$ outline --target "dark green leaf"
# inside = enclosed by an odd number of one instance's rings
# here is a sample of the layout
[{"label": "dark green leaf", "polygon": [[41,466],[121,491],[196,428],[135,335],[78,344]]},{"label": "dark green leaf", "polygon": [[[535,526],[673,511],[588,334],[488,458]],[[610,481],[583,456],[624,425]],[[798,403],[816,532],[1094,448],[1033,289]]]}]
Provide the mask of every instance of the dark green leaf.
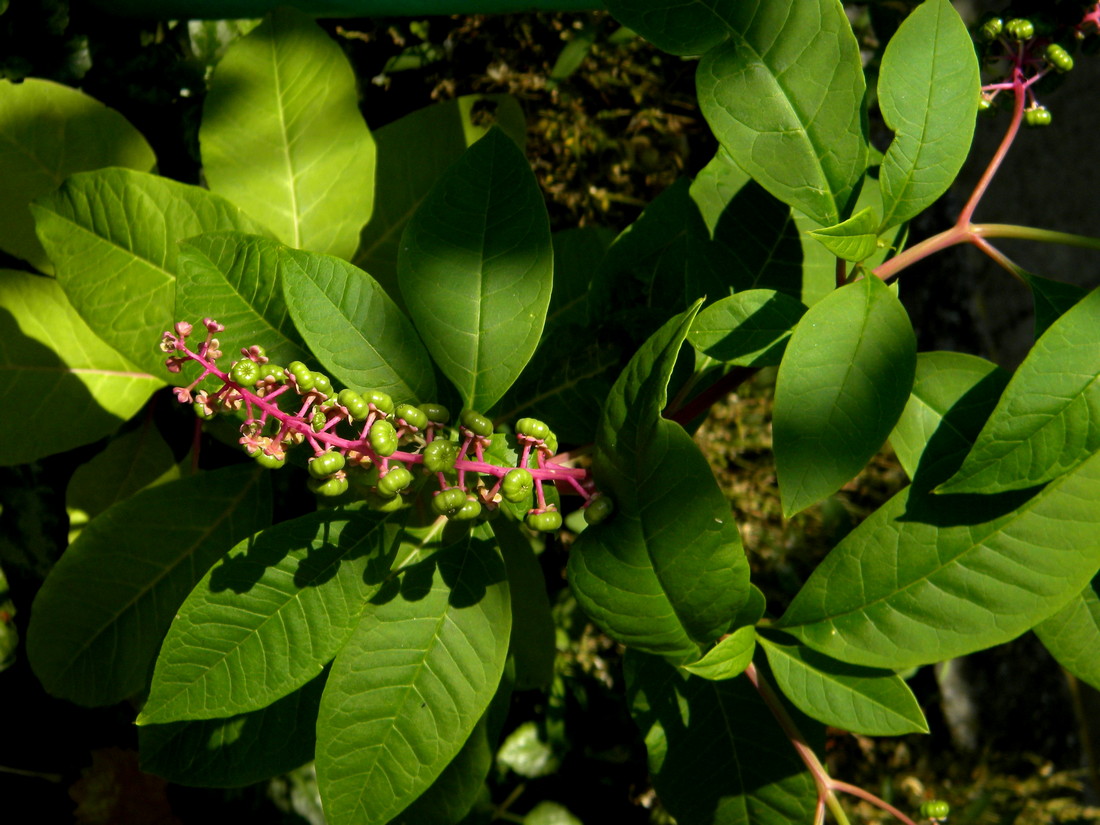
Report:
[{"label": "dark green leaf", "polygon": [[773,425],[775,458],[784,514],[789,517],[830,494],[856,475],[886,440],[908,400],[914,376],[917,343],[908,316],[893,292],[874,276],[840,288],[808,310],[789,340],[777,377]]},{"label": "dark green leaf", "polygon": [[1028,273],[1021,273],[1033,294],[1035,318],[1035,339],[1040,338],[1052,323],[1082,299],[1089,292],[1085,288],[1077,285],[1044,278]]},{"label": "dark green leaf", "polygon": [[1096,655],[1100,646],[1100,601],[1096,589],[1096,579],[1088,585],[1062,609],[1033,628],[1035,633],[1061,666],[1078,678],[1095,688],[1100,689],[1100,658]]},{"label": "dark green leaf", "polygon": [[508,575],[512,613],[510,652],[515,661],[515,689],[520,690],[548,687],[553,677],[556,654],[555,630],[544,575],[528,539],[520,530],[515,522],[505,518],[497,518],[491,525],[500,547]]},{"label": "dark green leaf", "polygon": [[735,293],[705,308],[696,319],[688,336],[689,342],[706,355],[718,361],[736,365],[759,367],[779,364],[792,330],[806,311],[806,307],[798,301],[783,293],[765,289],[756,289]]},{"label": "dark green leaf", "polygon": [[552,244],[546,210],[538,184],[523,153],[497,128],[478,141],[443,175],[404,230],[398,267],[401,291],[417,329],[439,367],[457,388],[466,407],[481,410],[491,407],[515,381],[534,352],[542,333],[553,281]]},{"label": "dark green leaf", "polygon": [[256,532],[271,519],[267,474],[250,466],[239,466],[192,476],[146,489],[115,505],[89,523],[53,569],[36,598],[28,638],[28,653],[35,672],[50,693],[83,705],[106,705],[134,696],[145,688],[158,648],[180,604],[211,565],[233,545]]}]

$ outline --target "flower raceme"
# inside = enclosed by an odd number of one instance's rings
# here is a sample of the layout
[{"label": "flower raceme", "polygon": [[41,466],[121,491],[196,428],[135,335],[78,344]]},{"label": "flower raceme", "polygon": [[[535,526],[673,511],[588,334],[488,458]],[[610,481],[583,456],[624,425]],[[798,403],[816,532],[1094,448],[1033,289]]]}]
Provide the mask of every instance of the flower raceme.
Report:
[{"label": "flower raceme", "polygon": [[[239,442],[246,453],[264,467],[275,469],[286,465],[287,451],[304,444],[314,452],[308,463],[309,487],[321,497],[339,497],[354,491],[376,509],[391,510],[405,507],[408,499],[435,480],[430,506],[437,515],[461,522],[492,516],[505,501],[533,530],[551,532],[561,527],[562,516],[544,484],[583,496],[587,522],[603,521],[612,511],[611,500],[597,492],[587,469],[568,466],[566,456],[556,455],[556,438],[544,422],[526,417],[516,423],[514,442],[495,431],[490,420],[474,410],[463,410],[457,427],[449,426],[450,412],[438,403],[398,404],[382,391],[335,390],[329,377],[295,360],[284,367],[270,362],[262,346],[245,347],[226,372],[217,363],[222,356],[216,336],[226,328],[212,319],[205,318],[206,337],[193,349],[187,343],[195,327],[182,321],[163,333],[159,348],[169,355],[165,366],[175,374],[191,361],[201,368],[198,378],[173,392],[181,403],[191,403],[198,417],[208,421],[220,414],[244,415]],[[211,377],[221,385],[212,391],[198,388]]]}]

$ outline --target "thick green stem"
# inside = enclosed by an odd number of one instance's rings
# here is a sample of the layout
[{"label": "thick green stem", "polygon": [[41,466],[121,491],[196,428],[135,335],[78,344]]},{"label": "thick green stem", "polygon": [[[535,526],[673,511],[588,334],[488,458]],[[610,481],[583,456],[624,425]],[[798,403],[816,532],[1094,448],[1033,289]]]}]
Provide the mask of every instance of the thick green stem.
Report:
[{"label": "thick green stem", "polygon": [[985,238],[1011,238],[1057,244],[1089,249],[1100,251],[1100,238],[1031,227],[1006,224],[978,224],[971,228],[972,234]]}]

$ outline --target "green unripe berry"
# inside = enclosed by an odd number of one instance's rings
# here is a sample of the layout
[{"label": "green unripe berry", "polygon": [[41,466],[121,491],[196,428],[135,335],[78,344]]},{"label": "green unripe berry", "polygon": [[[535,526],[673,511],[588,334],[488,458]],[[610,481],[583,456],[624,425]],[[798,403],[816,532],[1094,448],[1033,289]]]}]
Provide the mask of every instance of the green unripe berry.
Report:
[{"label": "green unripe berry", "polygon": [[287,374],[284,367],[277,364],[269,363],[260,365],[259,380],[273,379],[279,383],[284,383],[287,379]]},{"label": "green unripe berry", "polygon": [[324,428],[327,423],[327,417],[324,411],[320,409],[315,409],[312,415],[310,424],[314,432],[319,432],[324,429]]},{"label": "green unripe berry", "polygon": [[450,414],[448,409],[441,405],[434,403],[426,403],[419,406],[420,410],[424,412],[429,421],[441,424],[447,423],[450,419]]},{"label": "green unripe berry", "polygon": [[405,506],[405,500],[400,496],[396,495],[389,497],[380,495],[375,491],[369,491],[365,497],[367,505],[371,510],[382,512],[392,512],[401,509]]},{"label": "green unripe berry", "polygon": [[1014,18],[1005,23],[1004,28],[1005,33],[1010,37],[1018,41],[1028,40],[1034,36],[1035,32],[1034,24],[1029,20],[1025,18]]},{"label": "green unripe berry", "polygon": [[590,525],[598,524],[604,521],[610,516],[614,509],[614,504],[612,500],[603,494],[597,493],[590,499],[588,504],[584,510],[584,517],[586,522]]},{"label": "green unripe berry", "polygon": [[396,406],[395,415],[397,418],[402,419],[409,425],[419,430],[424,429],[428,423],[428,416],[419,408],[409,404],[400,404]]},{"label": "green unripe berry", "polygon": [[473,410],[464,410],[461,415],[460,420],[463,427],[478,436],[485,437],[490,437],[493,433],[493,426],[491,420],[477,412]]},{"label": "green unripe berry", "polygon": [[441,491],[432,498],[432,508],[437,514],[450,517],[459,511],[466,503],[466,495],[464,491],[458,488],[450,488]]},{"label": "green unripe berry", "polygon": [[1074,67],[1074,61],[1066,49],[1056,43],[1051,43],[1046,47],[1045,56],[1048,62],[1059,72],[1068,72]]},{"label": "green unripe berry", "polygon": [[343,469],[345,465],[345,459],[344,455],[336,451],[329,451],[315,456],[308,462],[308,471],[313,478],[318,479],[323,479],[338,471]]},{"label": "green unripe berry", "polygon": [[287,365],[286,370],[294,379],[296,385],[299,390],[305,392],[313,388],[314,384],[314,376],[308,369],[305,364],[299,361],[292,361]]},{"label": "green unripe berry", "polygon": [[992,99],[988,98],[983,95],[979,98],[978,109],[979,113],[991,112],[995,107],[995,103]]},{"label": "green unripe berry", "polygon": [[940,800],[933,800],[922,803],[920,807],[920,816],[934,820],[943,820],[950,814],[950,806],[946,801]]},{"label": "green unripe berry", "polygon": [[455,520],[460,521],[467,521],[475,519],[481,514],[482,508],[480,503],[475,497],[467,497],[465,503],[450,517]]},{"label": "green unripe berry", "polygon": [[261,466],[268,469],[278,469],[285,466],[286,460],[285,454],[281,453],[277,455],[271,455],[261,450],[254,455],[255,461]]},{"label": "green unripe berry", "polygon": [[359,393],[349,389],[344,389],[339,393],[338,400],[339,404],[346,408],[351,418],[361,420],[366,418],[369,413],[369,407],[367,403]]},{"label": "green unripe berry", "polygon": [[342,476],[336,476],[325,480],[311,479],[308,486],[318,495],[325,497],[334,497],[342,495],[348,490],[349,483],[346,477]]},{"label": "green unripe berry", "polygon": [[324,374],[314,372],[313,374],[313,390],[321,393],[327,396],[332,394],[332,387],[330,379]]},{"label": "green unripe berry", "polygon": [[260,365],[253,361],[248,359],[244,359],[234,363],[230,371],[230,379],[239,386],[246,388],[252,387],[257,383],[261,376],[261,372]]},{"label": "green unripe berry", "polygon": [[1025,110],[1025,121],[1028,126],[1037,127],[1047,126],[1051,123],[1052,119],[1050,111],[1044,107],[1041,106],[1036,108]]},{"label": "green unripe berry", "polygon": [[207,405],[200,401],[195,401],[192,406],[195,415],[203,420],[212,420],[217,417],[217,412],[207,408]]},{"label": "green unripe berry", "polygon": [[992,41],[999,37],[1004,29],[1004,22],[1002,18],[998,17],[993,17],[984,21],[979,28],[979,39],[986,41]]},{"label": "green unripe berry", "polygon": [[553,532],[561,528],[562,522],[562,517],[559,511],[553,510],[529,513],[526,517],[525,522],[530,529],[540,532]]},{"label": "green unripe berry", "polygon": [[363,397],[366,402],[373,405],[377,410],[387,415],[393,413],[394,409],[394,404],[391,396],[383,392],[376,390],[370,390],[363,393]]},{"label": "green unripe berry", "polygon": [[550,429],[544,422],[531,418],[520,418],[516,424],[516,431],[517,435],[528,436],[526,437],[542,440],[546,439],[550,433]]},{"label": "green unripe berry", "polygon": [[405,468],[400,466],[390,468],[386,475],[379,480],[377,487],[378,491],[381,495],[390,497],[395,495],[409,486],[413,480],[413,476],[411,472]]},{"label": "green unripe berry", "polygon": [[523,468],[514,468],[505,475],[502,482],[501,493],[506,500],[513,503],[519,503],[527,499],[533,488],[533,478],[530,472]]},{"label": "green unripe berry", "polygon": [[454,469],[458,451],[456,446],[451,442],[440,439],[436,439],[426,445],[422,453],[424,467],[432,472],[448,472]]},{"label": "green unripe berry", "polygon": [[398,439],[395,428],[387,419],[378,419],[370,426],[369,438],[372,449],[379,455],[385,457],[390,455],[396,451],[398,444]]}]

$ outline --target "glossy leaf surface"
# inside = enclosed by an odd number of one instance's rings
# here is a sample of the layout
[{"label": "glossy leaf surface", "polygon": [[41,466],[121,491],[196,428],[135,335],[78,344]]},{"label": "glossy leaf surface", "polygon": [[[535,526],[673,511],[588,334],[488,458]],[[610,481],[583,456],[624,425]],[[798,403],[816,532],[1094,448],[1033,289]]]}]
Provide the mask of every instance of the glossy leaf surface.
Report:
[{"label": "glossy leaf surface", "polygon": [[805,313],[787,344],[776,382],[773,430],[777,472],[784,513],[789,517],[832,493],[857,474],[888,437],[909,398],[915,369],[916,339],[907,315],[896,296],[878,278],[870,277],[836,290]]},{"label": "glossy leaf surface", "polygon": [[156,346],[163,332],[174,324],[178,242],[203,233],[224,230],[255,232],[260,229],[233,204],[203,189],[128,170],[114,168],[72,175],[56,193],[40,198],[32,207],[39,237],[54,264],[58,280],[76,310],[97,335],[132,362],[154,376],[166,376],[163,353]]},{"label": "glossy leaf surface", "polygon": [[916,699],[904,681],[893,671],[857,666],[835,660],[802,646],[778,644],[761,635],[758,641],[766,654],[774,678],[786,697],[803,712],[825,724],[855,733],[877,736],[901,735],[907,733],[928,732],[928,727]]},{"label": "glossy leaf surface", "polygon": [[280,271],[287,303],[298,330],[325,368],[342,383],[356,390],[378,389],[389,394],[399,403],[434,400],[436,387],[430,359],[410,321],[377,283],[366,273],[338,258],[283,248],[279,255]]},{"label": "glossy leaf surface", "polygon": [[830,0],[810,0],[790,4],[755,1],[724,5],[721,13],[730,33],[729,39],[705,52],[696,71],[700,107],[723,148],[761,185],[773,195],[826,227],[840,222],[866,164],[867,150],[862,111],[865,83],[856,40],[841,4]]},{"label": "glossy leaf surface", "polygon": [[241,542],[198,583],[179,610],[159,653],[150,693],[137,724],[151,724],[235,716],[263,708],[309,682],[334,657],[357,624],[367,600],[378,590],[396,553],[400,522],[398,515],[362,510],[325,510],[279,524]]},{"label": "glossy leaf surface", "polygon": [[1100,448],[1100,353],[1095,332],[1100,326],[1100,289],[1095,289],[1050,326],[1017,369],[958,472],[938,488],[941,492],[962,493],[977,492],[990,493],[1027,488],[1050,480],[1072,469]]},{"label": "glossy leaf surface", "polygon": [[374,189],[375,145],[358,109],[359,98],[354,72],[341,48],[308,16],[289,8],[280,8],[246,36],[235,41],[217,65],[207,93],[199,135],[204,171],[212,191],[229,198],[290,246],[350,258],[358,246],[360,230],[370,217]]},{"label": "glossy leaf surface", "polygon": [[51,81],[29,77],[18,83],[0,79],[0,179],[5,183],[0,189],[0,249],[31,264],[42,272],[52,272],[52,266],[45,251],[35,235],[34,222],[28,207],[35,198],[53,191],[72,173],[114,166],[150,171],[156,161],[152,149],[142,135],[119,113],[77,90]]},{"label": "glossy leaf surface", "polygon": [[11,270],[0,270],[0,426],[9,436],[0,441],[0,465],[20,464],[86,444],[110,434],[144,405],[153,391],[164,385],[160,378],[143,372],[98,338],[77,314],[56,280]]},{"label": "glossy leaf surface", "polygon": [[1033,628],[1036,635],[1061,666],[1078,678],[1095,688],[1100,689],[1100,661],[1095,654],[1100,645],[1100,598],[1097,594],[1095,582],[1088,585],[1062,609]]},{"label": "glossy leaf surface", "polygon": [[904,222],[922,212],[947,190],[965,161],[973,136],[980,95],[978,60],[966,25],[949,0],[926,0],[906,18],[888,42],[882,58],[877,95],[884,121],[896,133],[883,159],[879,178],[884,208],[882,230]]},{"label": "glossy leaf surface", "polygon": [[1081,591],[1100,565],[1100,511],[1094,504],[1100,492],[1100,457],[1099,453],[1039,491],[1006,493],[998,496],[933,495],[910,486],[893,497],[838,544],[801,589],[777,626],[828,656],[857,664],[898,669],[947,659],[1008,641],[1053,614]]},{"label": "glossy leaf surface", "polygon": [[756,646],[756,635],[755,628],[746,625],[721,640],[702,657],[698,661],[683,665],[684,669],[695,675],[708,680],[719,680],[730,679],[740,675],[751,662]]},{"label": "glossy leaf surface", "polygon": [[416,327],[440,369],[456,387],[466,407],[486,410],[503,395],[526,366],[541,337],[553,281],[552,246],[548,220],[539,187],[524,155],[502,131],[493,129],[477,142],[441,178],[405,229],[398,268],[401,290]]},{"label": "glossy leaf surface", "polygon": [[688,337],[691,344],[708,356],[718,361],[743,366],[761,367],[779,364],[792,331],[807,308],[791,296],[774,290],[756,289],[735,293],[703,309],[693,324]]},{"label": "glossy leaf surface", "polygon": [[[271,518],[267,475],[249,466],[238,466],[186,478],[149,488],[115,505],[88,524],[54,568],[36,598],[28,638],[28,654],[36,674],[50,693],[83,705],[106,705],[134,696],[144,689],[158,648],[181,603],[211,565],[233,545],[262,528]],[[178,518],[180,512],[188,512],[188,519]]]},{"label": "glossy leaf surface", "polygon": [[868,206],[846,220],[836,225],[813,230],[809,234],[821,243],[831,254],[848,261],[859,262],[871,256],[877,250],[877,231],[878,221],[875,212]]},{"label": "glossy leaf surface", "polygon": [[492,540],[470,534],[404,573],[398,592],[385,593],[363,619],[334,662],[318,718],[317,774],[326,813],[329,819],[374,825],[388,822],[431,785],[464,744],[498,687],[507,654],[510,623],[508,588],[503,562]]},{"label": "glossy leaf surface", "polygon": [[735,522],[703,456],[680,425],[661,418],[668,381],[681,346],[699,305],[668,321],[636,354],[616,382],[606,402],[597,435],[593,474],[600,489],[613,498],[617,510],[606,522],[588,527],[573,545],[567,573],[575,595],[586,613],[614,638],[640,650],[695,659],[702,648],[722,634],[748,595],[748,568]]}]

